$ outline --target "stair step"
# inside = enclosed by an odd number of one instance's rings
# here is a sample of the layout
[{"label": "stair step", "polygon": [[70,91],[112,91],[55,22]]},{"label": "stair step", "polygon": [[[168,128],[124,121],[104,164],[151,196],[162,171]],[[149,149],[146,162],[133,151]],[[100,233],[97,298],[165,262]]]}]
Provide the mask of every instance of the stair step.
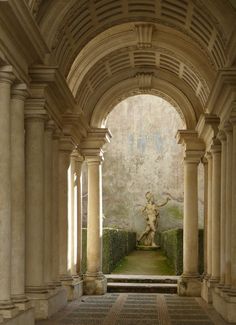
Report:
[{"label": "stair step", "polygon": [[109,283],[114,283],[112,282],[119,283],[157,283],[162,284],[160,283],[167,284],[177,284],[177,282],[179,278],[178,276],[156,276],[136,275],[122,275],[108,274],[110,275],[106,275],[107,281]]},{"label": "stair step", "polygon": [[167,283],[169,284],[163,283],[125,283],[115,282],[111,282],[107,284],[107,288],[108,292],[127,292],[148,293],[173,293],[171,294],[177,293],[177,284],[173,284]]}]

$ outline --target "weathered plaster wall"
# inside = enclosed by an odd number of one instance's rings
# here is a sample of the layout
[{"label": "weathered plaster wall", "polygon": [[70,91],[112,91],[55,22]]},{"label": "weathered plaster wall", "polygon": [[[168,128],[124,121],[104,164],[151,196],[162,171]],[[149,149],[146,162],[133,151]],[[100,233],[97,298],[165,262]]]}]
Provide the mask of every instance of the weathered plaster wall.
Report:
[{"label": "weathered plaster wall", "polygon": [[[145,228],[145,220],[141,213],[142,206],[145,206],[145,193],[150,190],[153,193],[156,200],[161,203],[169,196],[172,198],[168,205],[160,209],[161,213],[159,230],[164,230],[177,227],[182,227],[183,203],[183,150],[182,146],[177,144],[175,137],[177,130],[185,128],[185,125],[176,111],[169,103],[162,99],[151,95],[140,95],[131,97],[117,105],[109,115],[106,126],[110,129],[113,135],[111,143],[106,145],[104,149],[103,178],[103,207],[104,217],[103,222],[105,227],[110,227],[123,228],[136,231],[139,233]],[[202,198],[199,202],[200,211],[202,209]],[[84,196],[86,199],[86,190]]]}]

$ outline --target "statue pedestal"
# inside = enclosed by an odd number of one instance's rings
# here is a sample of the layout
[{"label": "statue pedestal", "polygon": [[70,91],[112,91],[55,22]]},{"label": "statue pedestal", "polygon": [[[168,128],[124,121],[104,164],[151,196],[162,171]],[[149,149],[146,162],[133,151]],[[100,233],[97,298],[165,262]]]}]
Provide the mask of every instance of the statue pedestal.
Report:
[{"label": "statue pedestal", "polygon": [[161,248],[160,247],[159,245],[155,246],[151,246],[137,245],[136,248],[138,250],[153,251],[155,251]]}]

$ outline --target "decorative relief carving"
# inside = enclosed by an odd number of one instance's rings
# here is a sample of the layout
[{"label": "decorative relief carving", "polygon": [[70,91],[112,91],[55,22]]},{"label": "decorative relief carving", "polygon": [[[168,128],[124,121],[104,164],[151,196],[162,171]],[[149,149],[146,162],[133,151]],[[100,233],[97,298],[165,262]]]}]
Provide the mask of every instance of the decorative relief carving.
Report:
[{"label": "decorative relief carving", "polygon": [[154,25],[148,24],[138,24],[140,25],[135,25],[135,29],[137,38],[137,44],[138,48],[145,49],[143,48],[148,48],[152,47],[152,38],[154,27]]},{"label": "decorative relief carving", "polygon": [[144,91],[148,90],[152,88],[152,82],[153,74],[151,73],[138,73],[136,76],[136,77],[138,80],[138,85],[141,90]]}]

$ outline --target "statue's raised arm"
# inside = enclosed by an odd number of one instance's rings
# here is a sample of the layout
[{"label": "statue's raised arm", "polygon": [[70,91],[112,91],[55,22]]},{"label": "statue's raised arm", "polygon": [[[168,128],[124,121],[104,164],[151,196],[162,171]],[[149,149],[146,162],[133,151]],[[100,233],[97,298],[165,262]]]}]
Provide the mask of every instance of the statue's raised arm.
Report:
[{"label": "statue's raised arm", "polygon": [[162,207],[166,205],[171,199],[168,197],[167,196],[166,202],[162,203],[164,204],[157,205],[157,207]]}]

